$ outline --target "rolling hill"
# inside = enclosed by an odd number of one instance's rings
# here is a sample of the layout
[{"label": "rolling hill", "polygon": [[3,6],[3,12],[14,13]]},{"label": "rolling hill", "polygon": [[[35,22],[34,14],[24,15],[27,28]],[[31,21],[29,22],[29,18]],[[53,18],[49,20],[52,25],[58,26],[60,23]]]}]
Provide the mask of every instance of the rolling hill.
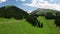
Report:
[{"label": "rolling hill", "polygon": [[35,10],[30,13],[30,14],[41,15],[46,15],[47,13],[51,13],[56,16],[57,11],[59,14],[60,12],[60,11],[49,9],[45,9],[39,8]]},{"label": "rolling hill", "polygon": [[[55,24],[55,19],[46,19],[45,16],[39,16],[39,17],[37,17],[32,14],[37,14],[37,15],[41,13],[46,14],[46,13],[50,13],[50,12],[55,14],[55,11],[49,9],[38,9],[38,10],[33,11],[31,14],[28,14],[28,13],[21,9],[16,7],[16,6],[5,6],[0,8],[0,34],[60,34],[60,29],[59,26],[56,26],[56,24]],[[35,27],[27,21],[28,20],[34,24],[37,24],[38,25],[37,22],[39,22],[39,25],[40,23],[43,23],[43,27],[42,28],[39,28],[39,27]],[[57,12],[57,15],[59,15],[60,13],[59,12]],[[26,20],[26,17],[27,17],[27,20]],[[57,22],[58,22],[58,19],[57,19]],[[18,21],[17,19],[19,19]],[[60,22],[58,23],[59,24]],[[45,12],[45,11],[47,11]],[[48,11],[50,11],[48,12]],[[9,18],[7,19],[7,18]]]},{"label": "rolling hill", "polygon": [[10,19],[0,18],[0,34],[60,34],[60,28],[58,27],[56,27],[55,23],[54,25],[54,20],[48,20],[43,17],[38,17],[38,20],[43,23],[44,27],[43,25],[43,28],[40,28],[34,27],[25,20],[26,19],[20,20],[16,20],[12,18]]},{"label": "rolling hill", "polygon": [[7,18],[11,18],[20,19],[27,18],[25,17],[29,14],[27,12],[15,6],[3,6],[5,7],[0,7],[0,17],[4,18],[2,17]]}]

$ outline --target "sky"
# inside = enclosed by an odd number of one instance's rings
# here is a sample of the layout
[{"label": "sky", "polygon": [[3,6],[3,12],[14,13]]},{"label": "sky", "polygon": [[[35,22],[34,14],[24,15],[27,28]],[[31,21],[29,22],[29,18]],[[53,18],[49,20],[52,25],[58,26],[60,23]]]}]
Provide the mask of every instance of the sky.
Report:
[{"label": "sky", "polygon": [[7,6],[8,5],[12,5],[17,6],[17,7],[22,9],[28,12],[29,14],[32,10],[33,11],[38,8],[51,9],[60,11],[60,0],[0,0],[0,7]]}]

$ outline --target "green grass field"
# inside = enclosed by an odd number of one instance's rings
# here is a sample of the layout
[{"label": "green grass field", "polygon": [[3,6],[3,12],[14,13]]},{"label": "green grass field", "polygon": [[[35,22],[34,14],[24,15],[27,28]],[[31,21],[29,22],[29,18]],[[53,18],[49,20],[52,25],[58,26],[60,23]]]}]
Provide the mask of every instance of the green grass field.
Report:
[{"label": "green grass field", "polygon": [[25,19],[21,20],[16,20],[12,18],[13,19],[10,19],[0,18],[0,34],[60,34],[60,28],[58,27],[56,27],[55,23],[54,25],[54,20],[48,20],[43,17],[38,17],[38,19],[42,24],[43,22],[43,28],[39,28],[35,27],[28,23]]}]

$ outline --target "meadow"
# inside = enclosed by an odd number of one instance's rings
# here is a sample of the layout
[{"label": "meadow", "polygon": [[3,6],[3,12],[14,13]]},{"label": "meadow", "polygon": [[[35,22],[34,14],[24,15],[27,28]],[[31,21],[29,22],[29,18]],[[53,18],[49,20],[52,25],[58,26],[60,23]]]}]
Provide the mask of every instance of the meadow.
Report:
[{"label": "meadow", "polygon": [[37,18],[42,24],[43,22],[43,28],[40,28],[32,26],[30,23],[27,23],[29,22],[24,19],[20,20],[17,20],[13,18],[10,19],[0,18],[0,34],[60,34],[60,28],[58,27],[56,27],[56,25],[54,23],[55,20],[54,19],[50,20],[45,19],[45,17],[40,16]]}]

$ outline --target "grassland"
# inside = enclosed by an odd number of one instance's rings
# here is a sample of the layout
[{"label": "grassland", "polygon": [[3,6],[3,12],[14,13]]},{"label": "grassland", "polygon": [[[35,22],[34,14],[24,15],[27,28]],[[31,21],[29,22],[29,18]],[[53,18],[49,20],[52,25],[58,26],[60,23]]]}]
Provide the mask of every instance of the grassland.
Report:
[{"label": "grassland", "polygon": [[55,23],[54,25],[54,20],[48,20],[43,17],[39,17],[37,18],[42,24],[43,22],[43,28],[39,28],[35,27],[28,23],[25,19],[21,20],[16,20],[12,18],[10,19],[0,18],[0,34],[60,34],[60,28],[58,27],[56,27]]}]

